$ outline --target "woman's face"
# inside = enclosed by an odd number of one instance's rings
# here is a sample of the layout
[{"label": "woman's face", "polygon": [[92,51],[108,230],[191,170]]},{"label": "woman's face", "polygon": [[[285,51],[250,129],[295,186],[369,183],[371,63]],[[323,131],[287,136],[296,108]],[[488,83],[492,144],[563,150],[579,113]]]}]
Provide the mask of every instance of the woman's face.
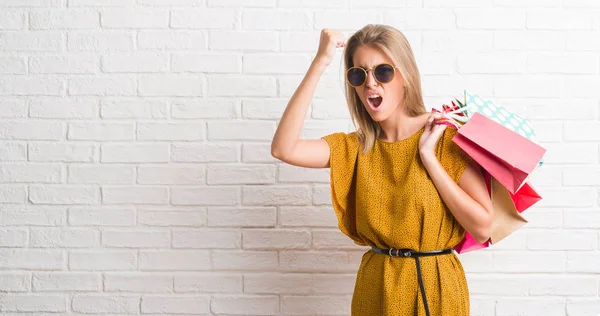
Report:
[{"label": "woman's face", "polygon": [[387,83],[381,83],[376,80],[374,74],[374,68],[384,62],[393,66],[397,66],[384,52],[377,48],[368,46],[359,46],[355,52],[353,58],[353,65],[367,70],[366,82],[361,86],[354,88],[363,104],[373,120],[377,122],[383,121],[389,118],[397,111],[401,111],[403,107],[402,102],[405,90],[404,87],[405,83],[398,69],[389,70],[394,72],[393,80]]}]

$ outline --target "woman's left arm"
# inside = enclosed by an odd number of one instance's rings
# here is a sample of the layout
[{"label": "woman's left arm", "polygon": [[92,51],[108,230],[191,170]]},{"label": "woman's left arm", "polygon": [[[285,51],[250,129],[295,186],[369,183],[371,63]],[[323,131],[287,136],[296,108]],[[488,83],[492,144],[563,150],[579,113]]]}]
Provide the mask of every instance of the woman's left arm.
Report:
[{"label": "woman's left arm", "polygon": [[438,191],[442,199],[456,219],[473,237],[477,242],[482,243],[486,241],[490,238],[491,226],[493,215],[493,210],[492,203],[487,190],[485,181],[480,170],[479,165],[475,162],[471,162],[461,176],[458,183],[450,176],[436,156],[435,149],[447,126],[434,124],[433,120],[439,118],[439,114],[433,114],[427,124],[425,132],[420,142],[420,153],[421,159],[426,169]]}]

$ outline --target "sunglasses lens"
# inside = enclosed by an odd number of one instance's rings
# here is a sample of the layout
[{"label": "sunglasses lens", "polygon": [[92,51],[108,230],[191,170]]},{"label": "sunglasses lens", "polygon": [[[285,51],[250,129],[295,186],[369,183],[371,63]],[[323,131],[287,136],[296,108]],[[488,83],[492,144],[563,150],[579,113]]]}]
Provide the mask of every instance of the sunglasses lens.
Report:
[{"label": "sunglasses lens", "polygon": [[363,84],[366,78],[365,73],[365,71],[359,68],[351,68],[347,73],[347,78],[349,83],[353,86],[359,86]]},{"label": "sunglasses lens", "polygon": [[390,65],[384,64],[377,66],[374,70],[374,75],[377,80],[382,83],[387,83],[391,81],[394,77],[394,75],[395,69]]}]

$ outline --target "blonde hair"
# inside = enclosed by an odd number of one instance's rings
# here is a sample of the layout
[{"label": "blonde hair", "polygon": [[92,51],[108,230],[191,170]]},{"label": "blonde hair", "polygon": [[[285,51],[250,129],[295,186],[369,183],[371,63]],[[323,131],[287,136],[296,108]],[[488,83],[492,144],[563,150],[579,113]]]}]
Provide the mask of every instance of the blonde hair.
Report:
[{"label": "blonde hair", "polygon": [[[422,95],[420,76],[411,46],[402,32],[390,26],[369,24],[356,32],[348,39],[344,53],[344,66],[346,70],[353,66],[353,57],[357,49],[362,46],[368,46],[380,49],[391,58],[397,67],[406,84],[404,94],[403,106],[409,116],[413,117],[426,113]],[[370,117],[354,88],[346,82],[345,87],[345,93],[352,121],[357,128],[357,134],[364,154],[373,147],[376,139],[381,135],[381,126]]]}]

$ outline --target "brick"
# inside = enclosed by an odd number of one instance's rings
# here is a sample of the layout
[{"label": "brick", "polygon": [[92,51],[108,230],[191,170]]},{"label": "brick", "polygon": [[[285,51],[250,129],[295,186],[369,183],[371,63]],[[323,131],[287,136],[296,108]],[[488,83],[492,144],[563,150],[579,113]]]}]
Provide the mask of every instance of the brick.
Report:
[{"label": "brick", "polygon": [[275,208],[264,207],[248,208],[224,208],[208,208],[207,222],[209,227],[275,227],[277,215]]},{"label": "brick", "polygon": [[312,101],[312,108],[311,117],[314,119],[351,119],[350,114],[347,107],[345,103],[339,101],[334,99],[320,99]]},{"label": "brick", "polygon": [[564,272],[566,267],[566,254],[546,251],[529,251],[527,252],[506,252],[494,253],[492,254],[493,258],[491,267],[493,271],[501,273],[511,273],[515,272],[522,273],[532,272],[539,273]]},{"label": "brick", "polygon": [[91,144],[65,143],[46,143],[37,142],[29,144],[28,152],[30,161],[51,162],[94,162],[97,151],[95,145]]},{"label": "brick", "polygon": [[46,118],[69,119],[90,119],[98,117],[98,101],[93,99],[83,98],[36,98],[29,101],[29,116],[36,118]]},{"label": "brick", "polygon": [[[324,75],[317,86],[314,96],[316,98],[331,98],[329,99],[338,98],[341,103],[344,97],[343,86],[340,82],[339,78],[331,75]],[[290,97],[294,94],[302,80],[302,77],[295,75],[278,75],[279,87],[279,97]]]},{"label": "brick", "polygon": [[312,274],[312,293],[335,294],[352,294],[353,292],[356,280],[356,274]]},{"label": "brick", "polygon": [[180,165],[170,164],[166,166],[160,165],[147,165],[139,166],[137,172],[138,172],[137,183],[142,184],[205,184],[205,170],[204,165]]},{"label": "brick", "polygon": [[168,203],[169,196],[168,195],[168,188],[164,187],[150,186],[104,186],[102,189],[102,200],[103,204],[163,204]]},{"label": "brick", "polygon": [[141,140],[164,141],[162,140],[183,141],[188,141],[201,140],[205,139],[204,124],[194,123],[148,123],[139,122],[137,125],[137,132],[136,139]]},{"label": "brick", "polygon": [[135,0],[68,0],[69,7],[94,7],[98,6],[103,7],[123,7],[132,6],[135,4]]},{"label": "brick", "polygon": [[567,299],[566,311],[567,315],[571,314],[574,315],[594,315],[600,308],[600,300],[591,298],[590,299],[572,298]]},{"label": "brick", "polygon": [[39,52],[59,51],[65,46],[66,38],[60,31],[32,31],[30,32],[4,32],[0,33],[0,50],[5,51],[41,51]]},{"label": "brick", "polygon": [[241,232],[232,230],[219,230],[211,229],[209,230],[197,230],[173,231],[173,241],[172,246],[175,248],[221,248],[225,249],[230,248],[241,248],[242,242],[242,237]]},{"label": "brick", "polygon": [[174,100],[171,106],[172,108],[171,117],[179,119],[200,119],[204,118],[219,119],[234,119],[237,115],[237,103],[235,100],[227,99],[216,99],[213,98],[209,99],[204,99]]},{"label": "brick", "polygon": [[244,205],[259,205],[263,206],[282,205],[308,205],[310,202],[310,196],[308,187],[304,186],[244,186],[242,194],[243,196],[242,200]]},{"label": "brick", "polygon": [[188,210],[171,210],[172,208],[167,210],[138,209],[137,216],[138,225],[147,226],[186,226],[197,227],[206,225],[207,219],[206,212],[202,209],[199,210],[196,208]]},{"label": "brick", "polygon": [[243,231],[243,244],[244,249],[274,249],[278,248],[285,249],[305,249],[310,247],[311,236],[309,232],[304,230],[263,230],[249,229]]},{"label": "brick", "polygon": [[336,8],[340,9],[341,8],[345,8],[346,6],[345,2],[341,2],[336,0],[299,0],[297,1],[281,1],[278,3],[278,7],[287,8],[327,8],[331,9]]},{"label": "brick", "polygon": [[187,8],[185,9],[174,9],[171,11],[170,26],[176,29],[235,29],[239,22],[237,20],[237,11],[228,9]]},{"label": "brick", "polygon": [[328,207],[315,207],[298,206],[294,207],[279,207],[279,224],[284,227],[337,227],[337,220],[336,215],[332,208]]},{"label": "brick", "polygon": [[241,72],[242,66],[242,60],[240,56],[229,54],[209,54],[187,53],[173,53],[171,67],[172,72],[197,72],[204,73],[202,72],[211,73],[237,73]]},{"label": "brick", "polygon": [[244,293],[257,294],[309,294],[311,290],[312,282],[311,274],[292,274],[262,273],[260,274],[248,274],[244,275]]},{"label": "brick", "polygon": [[541,230],[529,231],[527,238],[528,249],[535,250],[593,250],[598,248],[598,240],[596,232],[571,229],[558,231],[555,229],[551,230]]},{"label": "brick", "polygon": [[[527,276],[521,277],[523,276],[489,275],[471,275],[467,279],[471,293],[475,295],[511,296],[528,296],[530,287],[529,284],[533,284],[534,280]],[[494,284],[494,286],[489,286],[490,284]]]},{"label": "brick", "polygon": [[198,274],[178,275],[174,276],[175,292],[182,293],[190,292],[211,293],[241,293],[243,288],[242,275],[237,275],[221,274],[212,272],[208,274]]},{"label": "brick", "polygon": [[171,191],[171,203],[174,205],[198,205],[202,206],[219,205],[235,205],[239,204],[239,188],[235,187],[216,186],[204,187],[198,186],[200,187],[174,187]]},{"label": "brick", "polygon": [[87,205],[92,204],[98,204],[100,200],[99,188],[94,186],[82,186],[60,185],[48,185],[44,186],[38,185],[33,185],[29,187],[29,201],[34,204],[83,204]]},{"label": "brick", "polygon": [[57,6],[61,3],[54,0],[27,0],[23,1],[17,0],[6,0],[6,1],[1,2],[0,7],[52,7]]},{"label": "brick", "polygon": [[135,210],[131,207],[116,208],[106,207],[74,207],[68,209],[68,223],[73,226],[133,226],[135,223]]},{"label": "brick", "polygon": [[72,307],[73,311],[81,313],[135,313],[139,312],[139,304],[140,300],[139,296],[118,296],[112,295],[110,296],[105,294],[99,295],[95,294],[93,295],[75,295],[72,299]]},{"label": "brick", "polygon": [[[316,11],[314,18],[315,19],[314,28],[319,30],[324,28],[328,28],[342,30],[355,30],[360,28],[367,24],[372,23],[377,21],[381,21],[382,18],[379,12],[370,10],[372,11],[349,12],[337,11]],[[385,24],[390,24],[391,21],[385,20]]]},{"label": "brick", "polygon": [[106,55],[102,56],[102,71],[109,73],[129,73],[160,72],[167,72],[169,67],[169,57],[167,54],[160,52],[136,52],[134,53],[122,53]]},{"label": "brick", "polygon": [[28,116],[28,100],[24,98],[3,98],[3,101],[0,105],[0,112],[1,110],[0,117],[3,118],[24,118]]},{"label": "brick", "polygon": [[167,28],[169,24],[169,11],[162,9],[147,9],[143,8],[129,9],[111,9],[102,10],[101,15],[101,24],[103,28],[114,29],[142,29]]},{"label": "brick", "polygon": [[234,8],[243,7],[275,7],[275,0],[207,0],[208,7],[236,7]]},{"label": "brick", "polygon": [[10,142],[2,141],[0,144],[0,160],[5,162],[9,161],[16,162],[22,162],[27,160],[27,146],[25,143],[15,142]]},{"label": "brick", "polygon": [[173,277],[168,275],[157,275],[145,273],[108,273],[104,275],[104,290],[107,292],[165,292],[173,292]]},{"label": "brick", "polygon": [[272,156],[271,151],[271,147],[270,143],[263,144],[261,143],[246,143],[242,145],[242,161],[246,163],[266,163],[264,162],[271,163],[278,161]]},{"label": "brick", "polygon": [[291,31],[287,31],[280,34],[280,48],[282,52],[309,52],[314,53],[318,46],[319,41],[320,37],[320,33],[316,32],[307,32]]},{"label": "brick", "polygon": [[[401,11],[393,10],[385,10],[383,19],[384,23],[389,24],[399,29],[404,30],[451,30],[456,29],[456,23],[454,15],[450,9],[425,9],[420,8],[416,9],[405,9]],[[378,13],[370,13],[374,15]]]},{"label": "brick", "polygon": [[2,307],[3,312],[9,312],[32,313],[45,312],[54,313],[67,311],[67,297],[63,295],[45,294],[34,294],[30,295],[22,294],[10,294],[6,295],[3,295],[0,303]]},{"label": "brick", "polygon": [[277,51],[279,44],[278,36],[275,32],[261,31],[238,31],[216,30],[212,30],[210,33],[210,37],[209,48],[212,50],[233,50],[256,51]]},{"label": "brick", "polygon": [[[67,33],[67,47],[68,51],[79,51],[102,52],[127,51],[134,49],[134,33],[126,31],[116,31],[104,30],[102,31],[71,31]],[[95,2],[94,5],[100,5]]]},{"label": "brick", "polygon": [[28,232],[26,229],[16,228],[0,228],[0,247],[26,247],[28,243]]},{"label": "brick", "polygon": [[527,55],[523,53],[496,53],[476,54],[462,55],[458,57],[458,70],[460,73],[471,74],[482,74],[497,73],[504,74],[523,73],[527,66]]},{"label": "brick", "polygon": [[148,99],[135,97],[137,98],[115,98],[103,99],[100,101],[101,111],[101,117],[111,119],[138,119],[142,118],[153,119],[163,119],[168,117],[168,104],[166,100],[155,99],[153,98]]},{"label": "brick", "polygon": [[30,232],[30,247],[63,248],[61,247],[76,248],[85,248],[94,247],[99,245],[99,235],[95,230],[75,228],[32,228]]},{"label": "brick", "polygon": [[12,78],[5,76],[0,76],[0,95],[24,95],[53,96],[57,96],[63,93],[65,85],[64,79],[58,77],[42,75],[43,76],[12,76]]},{"label": "brick", "polygon": [[62,178],[64,173],[61,166],[56,164],[18,163],[3,163],[0,167],[0,174],[1,182],[8,183],[25,183],[30,182],[54,184],[62,182]]},{"label": "brick", "polygon": [[72,270],[99,271],[110,271],[135,270],[137,267],[137,260],[136,250],[111,250],[104,249],[100,250],[71,251],[69,255],[69,269]]},{"label": "brick", "polygon": [[104,163],[150,163],[169,162],[169,146],[166,144],[138,144],[112,143],[110,144],[106,143],[101,146],[101,161]]},{"label": "brick", "polygon": [[62,207],[41,207],[29,205],[30,206],[19,205],[21,206],[13,206],[5,205],[0,208],[0,224],[4,226],[63,226],[66,222],[66,210]]},{"label": "brick", "polygon": [[331,187],[327,185],[317,185],[313,187],[313,196],[312,201],[314,205],[332,205],[331,193]]},{"label": "brick", "polygon": [[101,288],[101,279],[99,274],[72,272],[52,272],[50,273],[34,273],[32,280],[33,291],[37,292],[78,291],[99,291]]},{"label": "brick", "polygon": [[[20,75],[26,74],[27,70],[27,64],[26,59],[23,57],[1,56],[0,59],[0,74],[11,74],[15,75],[22,74]],[[0,13],[0,23],[2,18],[2,13]],[[0,24],[0,30],[3,26]]]},{"label": "brick", "polygon": [[171,240],[171,236],[168,231],[158,230],[102,230],[102,245],[114,248],[122,247],[129,248],[162,248],[169,247]]},{"label": "brick", "polygon": [[568,91],[570,97],[589,98],[596,98],[600,95],[600,91],[596,88],[600,83],[600,79],[596,76],[588,76],[580,75],[578,76],[567,76],[564,83],[565,91]]},{"label": "brick", "polygon": [[285,164],[279,164],[278,181],[281,182],[315,182],[328,183],[330,178],[329,170],[324,168],[309,168],[299,167],[291,165]]},{"label": "brick", "polygon": [[9,185],[0,185],[0,202],[5,203],[19,203],[21,204],[26,202],[27,194],[27,189],[25,186]]},{"label": "brick", "polygon": [[177,162],[236,162],[238,159],[239,151],[237,146],[232,144],[226,143],[211,142],[206,144],[190,144],[184,143],[172,145],[172,161]]},{"label": "brick", "polygon": [[312,247],[315,249],[341,249],[356,250],[360,248],[354,243],[354,241],[344,234],[338,229],[332,230],[312,230]]},{"label": "brick", "polygon": [[194,271],[207,270],[211,269],[210,251],[206,250],[164,250],[160,251],[146,250],[141,250],[139,262],[141,271]]},{"label": "brick", "polygon": [[544,278],[533,278],[530,288],[530,295],[537,296],[597,296],[598,292],[597,280],[592,277],[587,276],[560,276],[552,279]]},{"label": "brick", "polygon": [[[461,0],[451,3],[441,0],[424,0],[423,5],[426,8],[431,7],[435,8],[442,7],[456,8],[455,7],[463,8],[461,7],[472,8],[476,8],[489,7],[493,4],[491,0],[478,1],[480,0]],[[357,0],[352,1],[358,1]]]},{"label": "brick", "polygon": [[0,268],[4,269],[27,270],[60,270],[65,268],[65,259],[62,250],[52,249],[18,249],[0,248]]},{"label": "brick", "polygon": [[346,315],[350,313],[351,297],[347,295],[345,296],[334,296],[282,296],[282,311],[287,314],[292,315],[297,315],[305,313],[325,313],[329,315]]},{"label": "brick", "polygon": [[0,139],[38,140],[60,140],[64,139],[65,129],[66,131],[65,125],[59,122],[55,122],[39,120],[17,121],[11,121],[3,120],[3,129],[0,129]]},{"label": "brick", "polygon": [[492,30],[498,30],[523,29],[528,22],[527,17],[525,12],[519,10],[499,8],[492,9],[456,9],[456,19],[457,27],[460,29],[474,30],[475,29],[479,30],[483,29]]},{"label": "brick", "polygon": [[277,251],[238,251],[214,250],[212,253],[212,263],[213,269],[217,271],[224,270],[245,270],[252,271],[256,270],[271,271],[277,268],[278,260]]},{"label": "brick", "polygon": [[138,2],[140,5],[147,6],[199,6],[203,5],[204,0],[141,0]]},{"label": "brick", "polygon": [[30,273],[26,272],[2,272],[0,275],[0,291],[7,292],[26,292],[30,291],[31,287],[31,277]]},{"label": "brick", "polygon": [[528,61],[527,65],[528,73],[542,73],[575,74],[591,74],[595,73],[595,69],[598,69],[599,61],[598,56],[594,54],[582,53],[530,53],[528,57]]},{"label": "brick", "polygon": [[211,304],[211,297],[172,297],[144,296],[141,302],[141,313],[162,313],[187,314],[195,314],[200,313],[205,314],[209,313]]},{"label": "brick", "polygon": [[562,2],[559,0],[552,0],[548,1],[540,0],[527,0],[523,1],[513,0],[495,0],[494,3],[496,6],[505,7],[562,7]]},{"label": "brick", "polygon": [[576,122],[566,122],[564,128],[565,140],[569,142],[588,141],[594,142],[595,141],[600,141],[600,122],[594,121],[578,121]]},{"label": "brick", "polygon": [[[445,30],[443,31],[424,31],[422,35],[423,39],[423,50],[431,52],[441,52],[445,53],[456,52],[466,52],[470,53],[483,52],[492,52],[494,43],[495,35],[503,31],[496,31],[492,34],[489,32],[473,30],[463,30],[459,31]],[[476,42],[478,45],[469,45]],[[479,4],[481,1],[477,1]]]},{"label": "brick", "polygon": [[548,299],[543,299],[535,298],[537,299],[516,298],[512,299],[505,298],[497,300],[496,306],[496,316],[505,316],[522,314],[534,316],[560,316],[564,315],[565,307],[565,303],[564,299],[559,299],[553,298],[552,300]]},{"label": "brick", "polygon": [[276,129],[276,124],[272,121],[211,121],[207,123],[208,127],[208,140],[234,140],[238,141],[243,140],[260,140],[264,141],[272,139]]},{"label": "brick", "polygon": [[527,211],[528,213],[526,218],[528,221],[526,228],[547,228],[558,229],[563,226],[563,210],[541,209],[537,210],[533,208]]},{"label": "brick", "polygon": [[600,229],[600,211],[596,210],[570,210],[564,212],[564,227],[567,228],[592,229]]},{"label": "brick", "polygon": [[180,75],[148,75],[139,77],[138,82],[139,85],[138,90],[141,96],[203,96],[203,79],[197,76],[178,74]]},{"label": "brick", "polygon": [[359,263],[349,261],[349,257],[347,252],[339,251],[280,251],[279,259],[280,269],[284,271],[305,272],[319,271],[320,272],[347,272],[356,271]]},{"label": "brick", "polygon": [[[542,146],[547,150],[543,160],[549,164],[595,164],[598,160],[598,150],[594,143],[571,143],[561,144],[547,143]],[[581,153],[578,155],[571,155],[575,152]]]},{"label": "brick", "polygon": [[597,37],[595,31],[568,31],[566,38],[566,51],[597,51],[600,47],[600,38]]},{"label": "brick", "polygon": [[376,0],[370,3],[367,3],[363,1],[357,0],[350,0],[350,9],[363,9],[382,8],[380,9],[389,8],[403,8],[408,5],[403,2],[390,2],[383,0]]},{"label": "brick", "polygon": [[3,9],[3,12],[0,13],[0,30],[20,30],[25,28],[26,12],[22,10],[18,9]]},{"label": "brick", "polygon": [[180,50],[186,49],[187,50],[201,50],[207,48],[207,37],[203,31],[162,30],[139,30],[137,40],[138,48],[143,49]]},{"label": "brick", "polygon": [[597,252],[581,251],[569,251],[567,254],[566,272],[571,273],[591,273],[595,274],[600,273],[600,256]]},{"label": "brick", "polygon": [[244,11],[242,14],[242,25],[243,29],[254,30],[269,30],[281,31],[304,30],[312,29],[311,20],[310,15],[306,12],[283,11],[275,10],[266,10],[256,11]]},{"label": "brick", "polygon": [[67,182],[73,184],[133,184],[135,181],[135,169],[133,166],[121,165],[123,166],[115,165],[89,165],[85,164],[79,165],[74,165],[72,164],[68,166],[68,178]]},{"label": "brick", "polygon": [[106,96],[121,96],[136,95],[137,93],[135,77],[120,75],[111,75],[109,76],[80,77],[75,80],[73,79],[69,80],[68,93],[71,95]]},{"label": "brick", "polygon": [[207,182],[209,185],[216,184],[270,184],[275,183],[276,171],[276,167],[273,165],[254,165],[246,164],[240,165],[224,164],[220,165],[216,164],[212,164],[208,166],[207,175]]},{"label": "brick", "polygon": [[538,76],[520,76],[512,75],[495,78],[494,81],[495,86],[494,90],[494,94],[501,97],[503,96],[520,97],[546,97],[558,96],[562,93],[563,87],[563,82],[554,77]]},{"label": "brick", "polygon": [[115,123],[94,122],[88,121],[87,122],[77,123],[68,123],[67,139],[72,140],[106,141],[125,140],[135,140],[135,126],[133,122]]},{"label": "brick", "polygon": [[301,55],[267,55],[250,54],[243,56],[243,72],[250,74],[303,74],[308,68],[311,61],[309,57]]},{"label": "brick", "polygon": [[275,78],[256,75],[210,75],[208,78],[208,96],[213,97],[227,96],[244,97],[274,97],[278,93]]},{"label": "brick", "polygon": [[29,25],[30,29],[37,30],[75,29],[96,29],[100,27],[99,14],[97,11],[88,9],[52,9],[48,10],[44,9],[35,9],[30,12],[29,21]]},{"label": "brick", "polygon": [[597,15],[592,12],[580,10],[566,10],[559,8],[555,9],[540,9],[527,12],[527,21],[526,28],[534,30],[538,29],[551,30],[588,30],[597,29],[599,22]]},{"label": "brick", "polygon": [[238,315],[275,315],[279,313],[279,298],[276,296],[240,296],[236,297],[213,297],[211,303],[211,311],[217,314]]},{"label": "brick", "polygon": [[571,208],[592,207],[596,205],[596,192],[591,188],[574,188],[554,189],[544,188],[540,187],[538,190],[544,199],[540,200],[536,206],[543,207],[567,207]]}]

